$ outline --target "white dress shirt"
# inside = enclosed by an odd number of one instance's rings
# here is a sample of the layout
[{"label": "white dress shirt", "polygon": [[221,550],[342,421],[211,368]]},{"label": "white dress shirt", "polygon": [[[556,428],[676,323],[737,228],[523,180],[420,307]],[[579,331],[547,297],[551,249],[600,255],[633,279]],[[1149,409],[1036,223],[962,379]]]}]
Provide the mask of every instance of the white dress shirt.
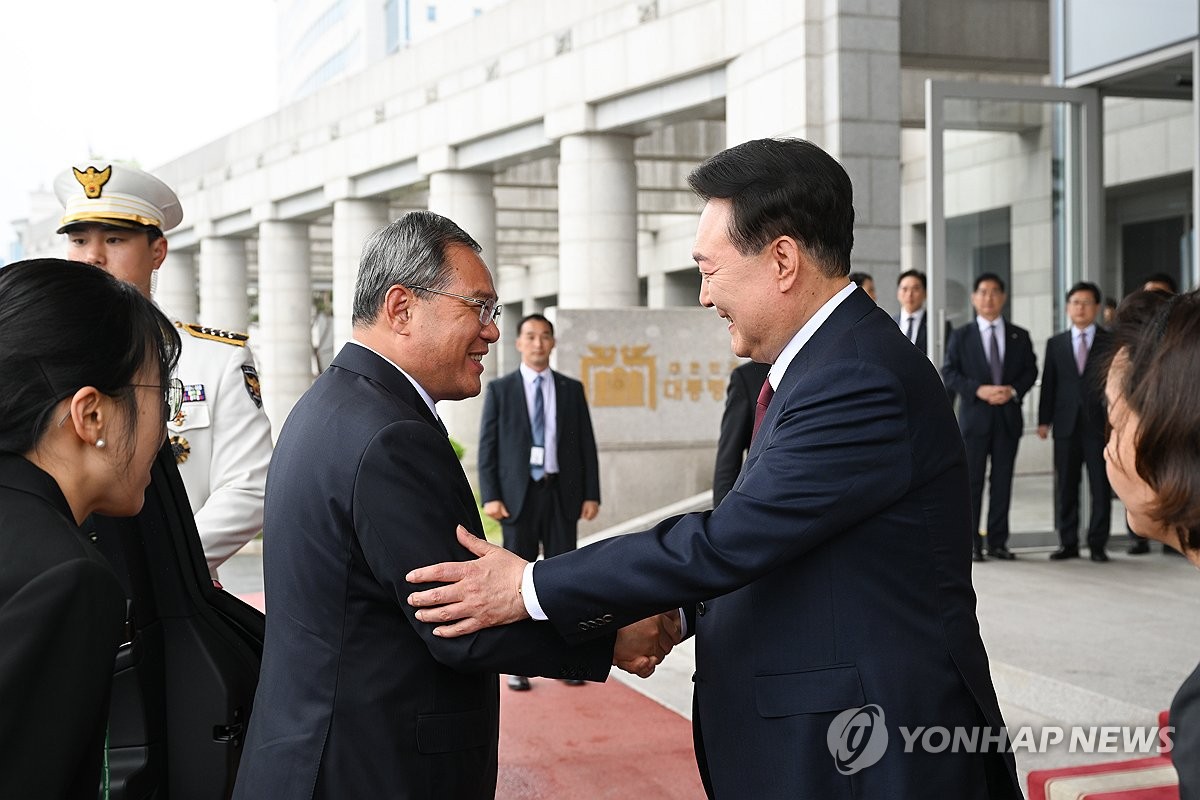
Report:
[{"label": "white dress shirt", "polygon": [[1083,337],[1086,351],[1090,354],[1091,347],[1094,341],[1096,329],[1095,322],[1080,330],[1072,325],[1072,357],[1078,352],[1079,338]]},{"label": "white dress shirt", "polygon": [[548,368],[539,373],[522,362],[519,367],[523,380],[528,416],[532,423],[534,416],[535,391],[534,382],[537,376],[541,375],[543,379],[541,388],[544,405],[544,458],[543,467],[546,474],[557,474],[559,470],[557,449],[556,393],[552,371]]},{"label": "white dress shirt", "polygon": [[976,321],[979,328],[985,357],[990,359],[990,335],[989,328],[994,324],[1000,359],[1003,365],[1006,350],[1006,341],[1004,320],[1002,316],[998,316],[995,320],[990,322],[981,316],[976,316]]},{"label": "white dress shirt", "polygon": [[925,311],[923,307],[910,314],[902,309],[899,316],[898,324],[902,332],[908,335],[909,318],[913,320],[912,325],[912,336],[910,340],[915,344],[919,335],[920,328]]}]

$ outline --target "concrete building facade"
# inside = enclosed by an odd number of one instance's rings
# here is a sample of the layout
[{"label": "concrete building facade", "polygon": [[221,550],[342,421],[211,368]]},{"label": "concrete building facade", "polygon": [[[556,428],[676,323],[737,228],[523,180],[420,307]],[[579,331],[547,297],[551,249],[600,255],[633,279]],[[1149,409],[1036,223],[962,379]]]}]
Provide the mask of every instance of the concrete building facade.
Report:
[{"label": "concrete building facade", "polygon": [[[1121,294],[1148,271],[1173,270],[1185,285],[1197,280],[1192,236],[1197,145],[1193,77],[1197,51],[1196,0],[1171,0],[1172,26],[1153,25],[1126,42],[1129,13],[1094,14],[1079,0],[512,0],[465,23],[402,50],[154,171],[179,191],[186,213],[157,290],[164,304],[210,325],[240,328],[255,320],[266,406],[276,429],[311,378],[307,333],[313,290],[332,292],[335,340],[345,342],[357,254],[365,235],[407,209],[430,208],[453,217],[481,242],[506,306],[500,342],[487,374],[515,368],[514,325],[523,312],[550,310],[568,327],[572,310],[694,307],[700,283],[690,255],[699,206],[683,180],[692,166],[726,146],[760,136],[798,136],[815,141],[844,163],[856,189],[855,268],[873,274],[885,309],[895,310],[892,288],[902,268],[929,266],[934,313],[960,323],[969,318],[969,280],[986,268],[1010,280],[1010,316],[1041,343],[1064,323],[1061,291],[1078,277],[1093,277],[1108,293]],[[692,439],[647,438],[645,452],[676,454],[680,480],[674,496],[637,497],[622,511],[630,515],[704,489],[717,426],[719,403],[692,411]],[[470,473],[481,405],[467,400],[443,411],[453,435],[466,445]],[[22,239],[28,254],[62,252],[49,219],[33,224]],[[614,446],[636,447],[613,431],[598,430],[603,469],[615,470]],[[1049,454],[1035,444],[1023,448],[1022,470],[1048,469]],[[941,138],[931,146],[929,114]],[[591,316],[579,330],[600,331]],[[583,364],[557,365],[575,375]],[[997,100],[986,87],[1006,87]]]}]

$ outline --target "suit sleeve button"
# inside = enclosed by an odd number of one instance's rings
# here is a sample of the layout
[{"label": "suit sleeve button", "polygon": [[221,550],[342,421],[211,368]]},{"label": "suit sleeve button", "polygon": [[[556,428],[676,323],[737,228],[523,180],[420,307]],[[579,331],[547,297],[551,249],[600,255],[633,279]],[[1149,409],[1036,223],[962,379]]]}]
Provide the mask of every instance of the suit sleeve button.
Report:
[{"label": "suit sleeve button", "polygon": [[706,603],[703,601],[701,601],[696,604],[696,613],[701,616],[702,616],[706,613],[707,609]]}]

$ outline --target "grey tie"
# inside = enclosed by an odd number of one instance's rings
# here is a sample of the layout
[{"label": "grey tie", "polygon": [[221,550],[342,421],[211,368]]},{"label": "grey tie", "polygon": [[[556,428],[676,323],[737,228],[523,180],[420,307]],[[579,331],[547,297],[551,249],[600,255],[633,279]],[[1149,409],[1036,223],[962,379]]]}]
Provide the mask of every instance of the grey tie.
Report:
[{"label": "grey tie", "polygon": [[914,335],[915,331],[915,317],[910,316],[907,321],[907,329],[906,334],[910,341],[915,344],[916,340]]},{"label": "grey tie", "polygon": [[[544,447],[545,408],[542,387],[543,375],[537,375],[533,383],[535,395],[534,400],[534,409],[532,421],[532,442],[535,447]],[[533,480],[541,480],[545,474],[543,453],[543,465],[531,465],[530,473]]]},{"label": "grey tie", "polygon": [[994,322],[989,328],[990,343],[989,344],[989,363],[991,370],[993,385],[1002,385],[1002,372],[1003,366],[1000,354],[996,332],[996,326]]}]

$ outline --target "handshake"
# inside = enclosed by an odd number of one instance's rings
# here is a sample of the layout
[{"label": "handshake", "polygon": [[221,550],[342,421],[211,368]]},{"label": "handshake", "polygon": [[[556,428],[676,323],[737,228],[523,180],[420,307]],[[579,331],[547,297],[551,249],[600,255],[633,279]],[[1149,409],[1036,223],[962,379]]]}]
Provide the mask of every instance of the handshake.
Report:
[{"label": "handshake", "polygon": [[647,618],[620,629],[617,636],[614,648],[613,664],[625,671],[646,679],[654,672],[656,667],[682,638],[682,626],[679,611],[670,611]]},{"label": "handshake", "polygon": [[[518,556],[475,536],[460,524],[456,531],[458,542],[478,558],[469,561],[445,562],[412,570],[405,577],[409,583],[441,582],[445,585],[410,594],[406,600],[417,609],[415,615],[418,620],[437,625],[432,632],[435,636],[452,638],[490,627],[508,624],[530,617],[519,590],[526,562]],[[613,665],[644,678],[649,677],[682,637],[682,623],[679,611],[671,611],[649,617],[620,629],[614,646]]]}]

